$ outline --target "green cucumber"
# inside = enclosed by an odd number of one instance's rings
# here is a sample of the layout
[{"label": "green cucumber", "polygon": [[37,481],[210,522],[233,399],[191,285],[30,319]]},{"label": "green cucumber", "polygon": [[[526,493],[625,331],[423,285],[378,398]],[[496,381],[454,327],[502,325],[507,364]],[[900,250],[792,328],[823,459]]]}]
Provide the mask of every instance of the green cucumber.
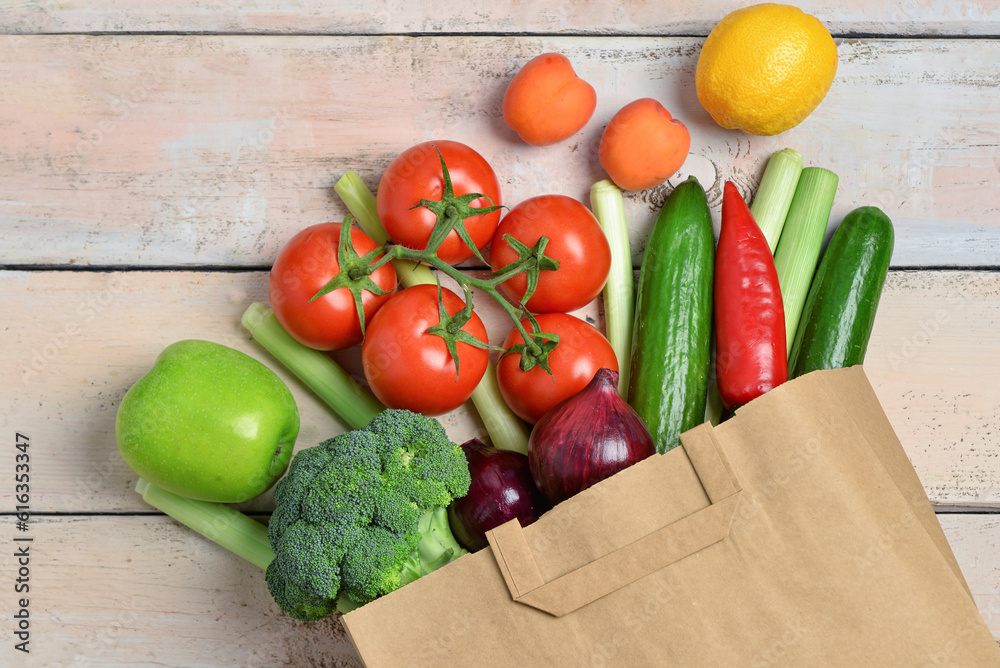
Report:
[{"label": "green cucumber", "polygon": [[658,452],[663,453],[679,444],[679,434],[703,422],[709,376],[715,238],[705,190],[692,177],[675,188],[664,204],[646,244],[639,276],[630,371],[628,402],[646,423]]},{"label": "green cucumber", "polygon": [[893,226],[886,214],[876,207],[867,206],[855,209],[846,216],[833,236],[810,286],[789,358],[790,377],[797,377],[814,370],[840,368],[856,365],[863,362],[893,250],[894,238]]}]

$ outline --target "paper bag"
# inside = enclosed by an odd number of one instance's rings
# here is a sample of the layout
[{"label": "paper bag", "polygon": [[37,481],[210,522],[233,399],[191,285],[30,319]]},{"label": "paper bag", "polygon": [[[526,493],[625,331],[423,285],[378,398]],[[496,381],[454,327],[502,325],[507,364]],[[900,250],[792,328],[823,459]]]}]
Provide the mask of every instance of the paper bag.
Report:
[{"label": "paper bag", "polygon": [[861,368],[816,372],[783,385],[740,409],[735,417],[715,428],[705,424],[682,435],[682,447],[650,458],[569,499],[525,529],[513,521],[489,532],[490,548],[469,555],[343,617],[343,625],[368,668],[428,666],[751,666],[1000,666],[1000,651],[979,613],[929,503]]}]

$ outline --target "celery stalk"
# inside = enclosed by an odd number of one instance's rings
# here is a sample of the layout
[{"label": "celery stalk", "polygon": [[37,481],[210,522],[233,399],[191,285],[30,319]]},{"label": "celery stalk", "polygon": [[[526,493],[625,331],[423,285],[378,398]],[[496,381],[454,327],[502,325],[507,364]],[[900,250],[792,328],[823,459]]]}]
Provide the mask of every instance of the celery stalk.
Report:
[{"label": "celery stalk", "polygon": [[[265,570],[276,556],[271,548],[267,527],[228,505],[191,499],[165,490],[140,477],[134,487],[145,502],[236,555]],[[342,593],[337,599],[337,609],[342,615],[361,607]]]},{"label": "celery stalk", "polygon": [[[343,176],[335,185],[335,190],[357,221],[362,230],[378,244],[383,245],[388,241],[388,237],[377,215],[376,198],[353,169]],[[400,282],[405,287],[422,284],[436,285],[434,274],[426,265],[408,260],[399,259],[392,262]]]},{"label": "celery stalk", "polygon": [[473,392],[471,398],[489,434],[493,446],[498,449],[515,451],[526,455],[528,451],[528,434],[525,424],[510,409],[500,394],[494,364],[490,362],[482,379]]},{"label": "celery stalk", "polygon": [[140,477],[135,488],[142,496],[144,501],[214,542],[265,570],[275,556],[270,546],[267,527],[225,504],[190,499],[165,490]]},{"label": "celery stalk", "polygon": [[624,202],[621,190],[608,180],[602,180],[592,185],[590,193],[593,211],[607,238],[611,252],[611,264],[608,279],[604,288],[604,302],[608,339],[618,359],[619,373],[618,389],[623,398],[627,397],[629,381],[635,301],[634,292],[635,287]]},{"label": "celery stalk", "polygon": [[335,362],[321,352],[310,348],[298,342],[285,331],[271,310],[259,303],[252,303],[243,316],[242,324],[261,345],[311,389],[354,430],[367,425],[373,417],[385,409],[377,399],[355,381]]},{"label": "celery stalk", "polygon": [[835,173],[822,168],[810,167],[802,171],[784,226],[775,256],[775,266],[777,271],[784,309],[787,347],[790,352],[803,307],[819,258],[839,179]]},{"label": "celery stalk", "polygon": [[802,155],[793,149],[786,148],[772,154],[768,162],[750,209],[753,216],[768,242],[772,255],[775,251],[802,169],[803,162]]}]

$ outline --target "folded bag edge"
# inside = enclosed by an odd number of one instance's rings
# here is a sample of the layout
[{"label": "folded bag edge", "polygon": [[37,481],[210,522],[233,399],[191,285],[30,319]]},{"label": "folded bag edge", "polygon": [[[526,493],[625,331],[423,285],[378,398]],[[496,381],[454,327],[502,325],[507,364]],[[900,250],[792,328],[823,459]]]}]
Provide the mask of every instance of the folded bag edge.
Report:
[{"label": "folded bag edge", "polygon": [[[663,527],[549,582],[544,582],[519,523],[516,518],[486,533],[499,569],[514,600],[558,617],[565,615],[697,552],[723,540],[728,536],[738,505],[742,489],[726,460],[713,434],[713,427],[707,422],[681,435],[681,449],[687,456],[712,504]],[[665,465],[680,460],[669,452],[650,464]],[[628,469],[617,475],[628,475]]]}]

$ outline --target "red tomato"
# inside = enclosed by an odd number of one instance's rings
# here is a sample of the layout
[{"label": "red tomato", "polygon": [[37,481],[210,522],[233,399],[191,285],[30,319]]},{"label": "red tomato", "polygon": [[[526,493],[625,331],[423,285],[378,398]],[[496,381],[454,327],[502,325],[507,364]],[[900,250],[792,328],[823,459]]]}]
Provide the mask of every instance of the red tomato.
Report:
[{"label": "red tomato", "polygon": [[[455,197],[475,193],[486,195],[471,202],[471,207],[487,207],[502,204],[499,181],[491,167],[481,155],[471,148],[458,142],[441,140],[421,143],[401,153],[386,169],[379,184],[377,196],[377,212],[390,240],[405,247],[420,250],[425,249],[438,217],[426,207],[411,209],[423,199],[434,201],[441,199],[444,191],[444,178],[437,149],[447,165]],[[488,244],[500,218],[500,210],[484,215],[474,215],[465,219],[464,225],[476,247],[481,250]],[[474,253],[460,238],[453,229],[438,250],[438,256],[447,263],[454,264],[472,257]]]},{"label": "red tomato", "polygon": [[[309,300],[339,273],[338,250],[341,223],[325,223],[308,227],[292,237],[280,251],[271,269],[269,281],[269,294],[271,305],[279,322],[297,340],[307,346],[321,350],[345,349],[362,341],[362,332],[353,295],[346,287],[339,288],[309,304]],[[366,325],[391,295],[378,295],[365,290],[361,295]],[[396,286],[396,274],[390,263],[378,268],[371,276],[377,286],[392,293]],[[377,244],[362,231],[354,226],[351,231],[352,246],[360,257],[377,248]]]},{"label": "red tomato", "polygon": [[[455,409],[468,399],[484,374],[489,360],[489,351],[460,342],[456,344],[460,367],[457,375],[454,361],[441,337],[426,333],[428,329],[440,323],[437,285],[417,285],[403,290],[392,297],[380,310],[367,329],[362,349],[363,368],[370,387],[377,398],[389,407],[407,409],[427,415],[439,415]],[[447,313],[452,316],[462,310],[465,302],[452,291],[442,288],[442,296]],[[471,319],[461,328],[481,341],[487,342],[487,333],[478,315],[473,312]]]},{"label": "red tomato", "polygon": [[[517,260],[519,255],[503,237],[507,234],[531,248],[542,235],[549,239],[544,254],[560,262],[559,269],[540,272],[536,291],[527,303],[527,308],[534,313],[569,312],[582,307],[597,297],[606,282],[611,262],[610,248],[605,235],[593,214],[577,200],[561,195],[542,195],[523,201],[508,212],[495,232],[490,250],[491,267],[495,271]],[[500,284],[501,291],[518,303],[527,289],[527,276],[522,273]]]},{"label": "red tomato", "polygon": [[[514,413],[533,424],[555,405],[583,389],[602,367],[617,371],[619,367],[614,351],[608,341],[598,330],[582,320],[564,313],[551,313],[537,316],[541,331],[559,335],[559,342],[548,357],[552,376],[538,365],[525,372],[520,369],[521,354],[511,354],[502,358],[497,365],[497,375],[501,395]],[[524,341],[515,327],[507,337],[503,345],[505,349]],[[530,333],[530,325],[526,319],[522,324]]]}]

